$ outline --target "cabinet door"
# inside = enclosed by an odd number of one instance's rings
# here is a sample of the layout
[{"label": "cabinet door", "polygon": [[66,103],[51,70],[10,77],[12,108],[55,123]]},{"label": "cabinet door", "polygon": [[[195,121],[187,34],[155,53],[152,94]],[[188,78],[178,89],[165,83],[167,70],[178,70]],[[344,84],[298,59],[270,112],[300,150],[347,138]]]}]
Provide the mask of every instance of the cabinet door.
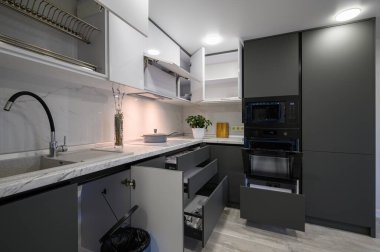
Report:
[{"label": "cabinet door", "polygon": [[191,56],[191,65],[190,72],[193,77],[197,79],[197,80],[192,79],[191,82],[192,102],[200,102],[204,100],[205,100],[205,48],[201,48]]},{"label": "cabinet door", "polygon": [[54,251],[58,252],[77,251],[78,247],[77,205],[77,185],[74,184],[46,192],[0,206],[0,241],[1,251],[13,252],[28,251],[50,252]]},{"label": "cabinet door", "polygon": [[78,210],[79,216],[80,238],[79,247],[84,251],[100,251],[101,244],[99,243],[99,239],[116,223],[118,219],[122,218],[131,208],[130,189],[121,183],[121,182],[130,177],[130,170],[127,170],[93,181],[86,183],[79,187],[79,206]]},{"label": "cabinet door", "polygon": [[211,145],[211,159],[218,159],[218,176],[221,180],[224,176],[228,176],[229,183],[228,192],[228,201],[230,205],[235,206],[240,206],[240,186],[244,186],[244,178],[245,180],[243,162],[241,148],[242,150],[242,146],[220,145]]},{"label": "cabinet door", "polygon": [[374,31],[374,20],[367,21],[311,31],[302,33],[302,56],[303,72],[302,76],[303,124],[303,150],[320,151],[354,153],[373,154],[375,143],[375,60]]},{"label": "cabinet door", "polygon": [[148,231],[151,237],[151,252],[166,251],[183,251],[184,242],[183,199],[183,173],[180,171],[175,171],[166,169],[154,168],[139,166],[131,166],[131,178],[136,181],[136,188],[131,190],[132,202],[132,206],[137,205],[140,207],[132,217],[132,226],[141,228]]},{"label": "cabinet door", "polygon": [[134,29],[112,13],[109,13],[109,68],[110,80],[119,83],[140,89],[144,89],[144,62],[143,57],[144,45],[146,41],[145,37],[136,31]]},{"label": "cabinet door", "polygon": [[245,41],[244,48],[244,98],[257,97],[279,96],[290,95],[298,95],[299,91],[299,33],[293,33],[291,34],[281,35],[267,38]]},{"label": "cabinet door", "polygon": [[158,58],[165,61],[173,63],[179,66],[180,66],[180,49],[178,45],[173,42],[170,38],[159,29],[151,22],[149,22],[149,28],[147,42],[145,50],[154,49],[159,51],[161,53],[156,57]]},{"label": "cabinet door", "polygon": [[375,181],[374,156],[370,155],[358,155],[337,153],[315,152],[304,151],[303,160],[303,190],[306,201],[306,215],[318,219],[333,221],[339,223],[347,223],[353,225],[368,227],[374,227],[375,223]]},{"label": "cabinet door", "polygon": [[149,4],[149,0],[125,0],[121,1],[107,0],[95,0],[98,2],[109,10],[114,13],[121,18],[131,26],[138,30],[145,35],[148,33],[148,20]]},{"label": "cabinet door", "polygon": [[239,39],[238,46],[238,97],[240,98],[244,97],[242,96],[243,88],[243,59],[244,49],[243,44],[242,44]]}]

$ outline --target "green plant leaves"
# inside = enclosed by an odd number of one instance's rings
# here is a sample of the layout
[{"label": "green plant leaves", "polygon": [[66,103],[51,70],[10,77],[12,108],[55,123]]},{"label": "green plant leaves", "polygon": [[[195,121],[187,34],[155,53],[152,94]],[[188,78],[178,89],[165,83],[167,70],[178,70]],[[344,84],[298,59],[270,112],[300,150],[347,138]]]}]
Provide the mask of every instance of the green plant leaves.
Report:
[{"label": "green plant leaves", "polygon": [[212,125],[212,122],[204,117],[205,116],[199,115],[195,115],[197,116],[188,116],[185,121],[189,124],[190,127],[195,128],[203,128],[207,129],[208,127],[208,126]]}]

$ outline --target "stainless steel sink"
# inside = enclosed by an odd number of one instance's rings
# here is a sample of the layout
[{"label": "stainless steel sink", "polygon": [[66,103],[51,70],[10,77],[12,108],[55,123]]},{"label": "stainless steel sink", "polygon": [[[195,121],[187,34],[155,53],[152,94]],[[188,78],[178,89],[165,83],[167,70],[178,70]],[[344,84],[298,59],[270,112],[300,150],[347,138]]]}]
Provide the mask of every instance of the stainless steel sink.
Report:
[{"label": "stainless steel sink", "polygon": [[35,171],[47,169],[75,163],[76,162],[52,159],[44,156],[31,156],[33,157],[14,158],[12,159],[0,160],[0,178],[2,178]]}]

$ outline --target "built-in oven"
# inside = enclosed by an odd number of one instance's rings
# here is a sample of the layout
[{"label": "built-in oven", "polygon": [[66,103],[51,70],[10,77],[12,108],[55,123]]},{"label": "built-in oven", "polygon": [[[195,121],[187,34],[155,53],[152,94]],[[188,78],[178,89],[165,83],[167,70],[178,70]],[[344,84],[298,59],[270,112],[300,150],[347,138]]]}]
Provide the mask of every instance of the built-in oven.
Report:
[{"label": "built-in oven", "polygon": [[297,194],[301,189],[300,181],[302,177],[302,154],[300,151],[300,131],[297,129],[260,129],[248,128],[245,133],[245,147],[242,152],[243,153],[244,169],[247,181],[250,185],[268,186],[276,189],[283,188]]},{"label": "built-in oven", "polygon": [[299,117],[300,110],[299,109],[299,96],[277,96],[275,97],[245,98],[243,101],[244,117],[244,121],[245,127],[273,128],[293,128],[298,127],[300,122]]}]

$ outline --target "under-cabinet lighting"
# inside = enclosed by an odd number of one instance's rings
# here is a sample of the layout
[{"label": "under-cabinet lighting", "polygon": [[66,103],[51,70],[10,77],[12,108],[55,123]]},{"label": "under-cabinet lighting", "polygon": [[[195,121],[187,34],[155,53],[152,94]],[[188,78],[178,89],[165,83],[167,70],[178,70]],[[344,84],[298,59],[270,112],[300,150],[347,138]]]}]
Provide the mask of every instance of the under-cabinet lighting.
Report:
[{"label": "under-cabinet lighting", "polygon": [[160,51],[156,49],[149,49],[145,52],[150,55],[156,56],[160,54]]},{"label": "under-cabinet lighting", "polygon": [[210,34],[206,36],[203,40],[204,43],[208,45],[215,45],[221,43],[223,39],[219,34]]},{"label": "under-cabinet lighting", "polygon": [[357,8],[352,8],[339,12],[336,16],[336,21],[341,22],[347,21],[352,19],[356,17],[361,13],[361,9]]}]

